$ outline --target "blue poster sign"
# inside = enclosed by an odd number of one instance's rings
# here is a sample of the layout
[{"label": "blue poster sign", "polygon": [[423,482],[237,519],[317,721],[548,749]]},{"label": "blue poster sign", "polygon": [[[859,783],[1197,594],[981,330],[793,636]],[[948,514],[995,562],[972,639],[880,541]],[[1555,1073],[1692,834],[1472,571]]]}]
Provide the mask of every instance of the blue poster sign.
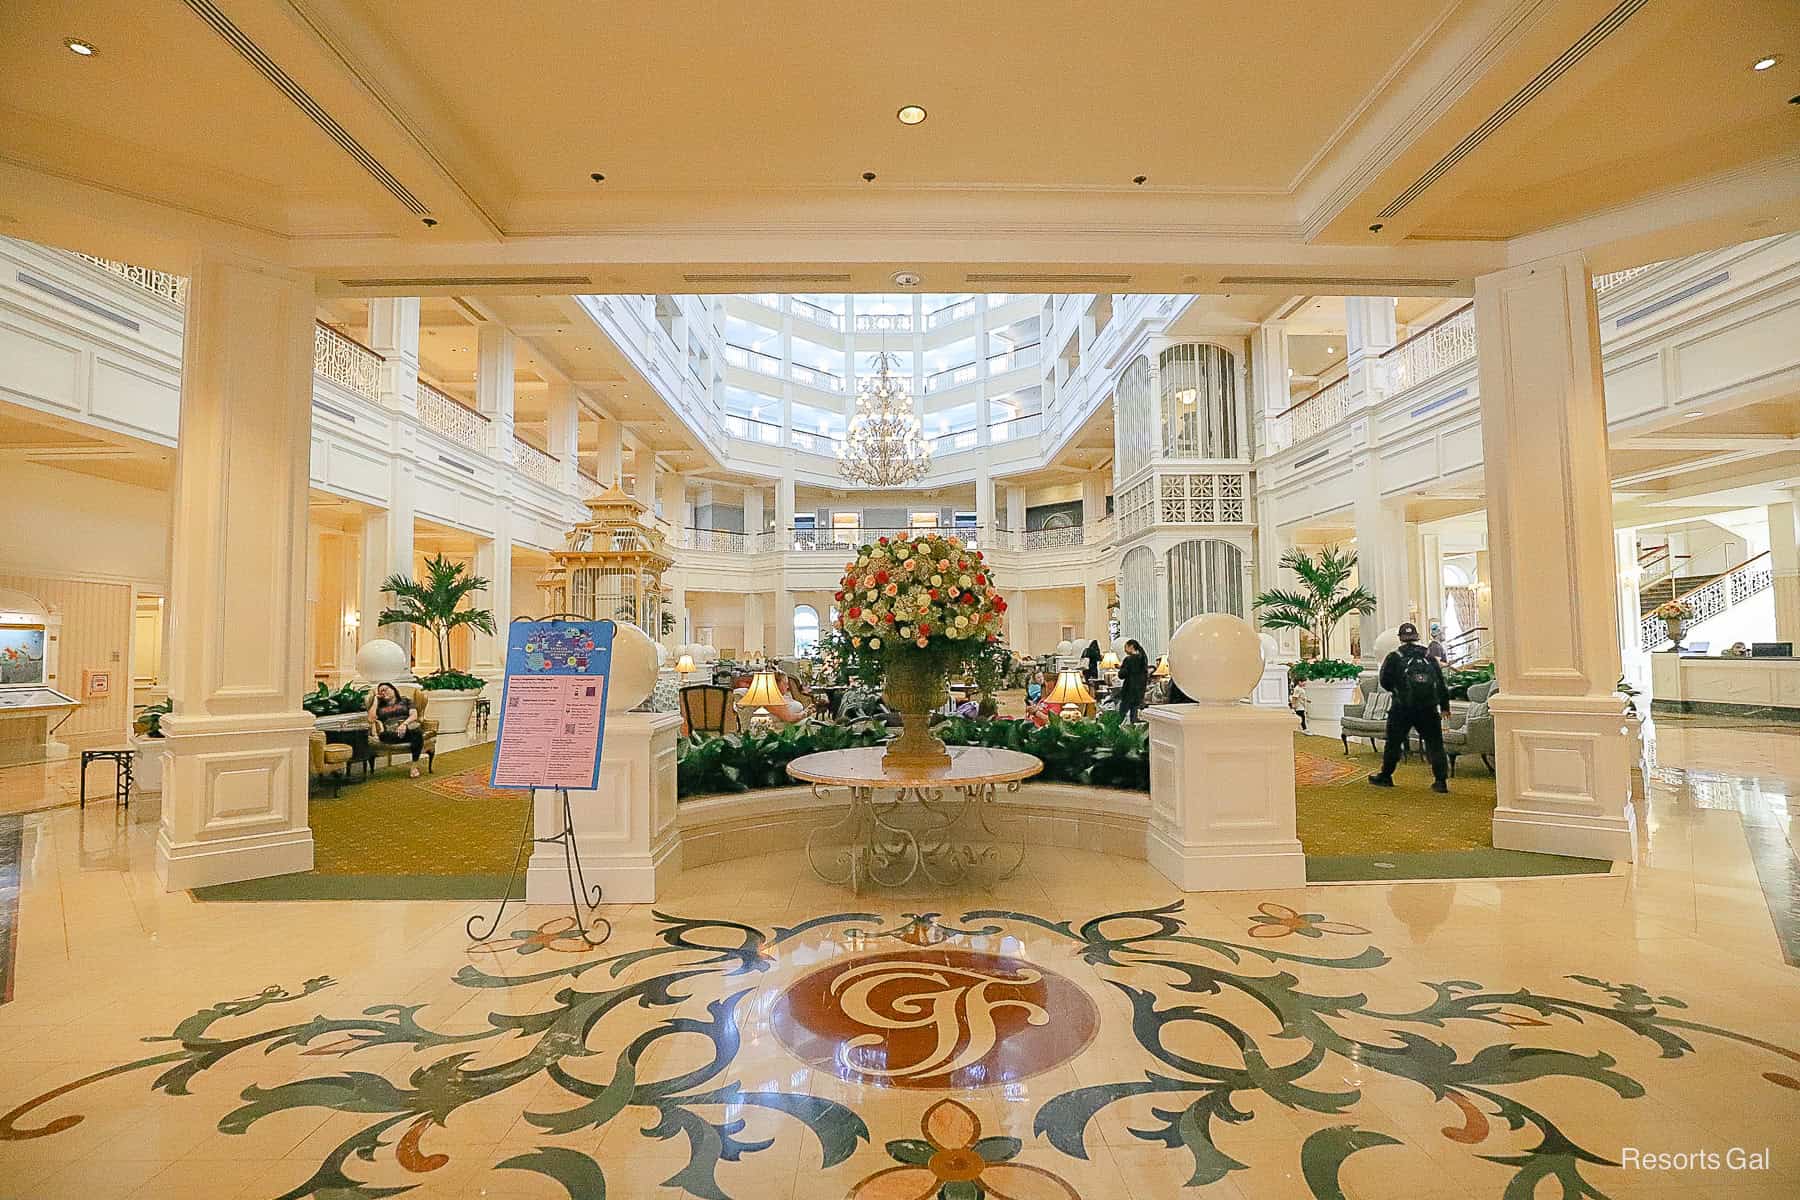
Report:
[{"label": "blue poster sign", "polygon": [[508,646],[491,785],[497,788],[546,788],[591,789],[597,787],[615,623],[610,620],[518,620],[508,625]]}]

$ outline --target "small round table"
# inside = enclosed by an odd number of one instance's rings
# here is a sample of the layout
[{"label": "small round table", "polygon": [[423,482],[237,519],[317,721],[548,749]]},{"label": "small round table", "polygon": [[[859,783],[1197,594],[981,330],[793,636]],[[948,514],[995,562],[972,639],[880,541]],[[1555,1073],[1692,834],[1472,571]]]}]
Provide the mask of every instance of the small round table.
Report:
[{"label": "small round table", "polygon": [[[830,800],[826,787],[847,788],[851,807],[843,819],[813,831],[806,844],[808,861],[819,878],[860,891],[863,879],[885,887],[902,887],[920,873],[945,885],[962,879],[978,866],[993,866],[995,880],[1010,877],[1023,862],[1025,839],[1022,827],[1017,838],[1004,841],[988,820],[999,784],[1012,791],[1044,768],[1040,759],[1022,752],[981,747],[950,747],[951,763],[946,767],[888,769],[883,765],[884,747],[869,747],[808,754],[788,763],[787,773],[810,784],[820,800]],[[989,839],[978,848],[969,838],[979,830]],[[877,792],[893,792],[894,799],[883,804],[875,799]],[[904,808],[909,820],[897,819]]]}]

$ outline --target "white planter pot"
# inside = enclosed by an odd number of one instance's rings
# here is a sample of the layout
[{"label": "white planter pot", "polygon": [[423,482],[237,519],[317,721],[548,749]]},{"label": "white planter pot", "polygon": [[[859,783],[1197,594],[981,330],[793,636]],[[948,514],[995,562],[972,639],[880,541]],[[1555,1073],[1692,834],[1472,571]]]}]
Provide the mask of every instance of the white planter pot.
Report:
[{"label": "white planter pot", "polygon": [[1309,734],[1336,739],[1341,736],[1341,721],[1344,710],[1350,703],[1356,687],[1356,679],[1344,680],[1309,680],[1304,685],[1307,714],[1307,730]]},{"label": "white planter pot", "polygon": [[457,736],[466,733],[474,710],[476,700],[482,696],[484,688],[458,690],[427,690],[426,694],[429,698],[425,715],[438,721],[440,736]]},{"label": "white planter pot", "polygon": [[155,794],[162,791],[164,751],[166,744],[165,739],[145,737],[133,734],[130,739],[135,749],[133,768],[134,791]]}]

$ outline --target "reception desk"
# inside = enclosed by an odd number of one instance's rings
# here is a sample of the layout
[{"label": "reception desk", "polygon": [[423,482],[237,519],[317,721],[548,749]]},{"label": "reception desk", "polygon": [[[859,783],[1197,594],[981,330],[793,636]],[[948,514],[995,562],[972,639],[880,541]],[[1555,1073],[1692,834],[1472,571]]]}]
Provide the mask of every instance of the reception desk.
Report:
[{"label": "reception desk", "polygon": [[1726,658],[1659,653],[1652,655],[1653,712],[1768,716],[1800,722],[1800,658]]}]

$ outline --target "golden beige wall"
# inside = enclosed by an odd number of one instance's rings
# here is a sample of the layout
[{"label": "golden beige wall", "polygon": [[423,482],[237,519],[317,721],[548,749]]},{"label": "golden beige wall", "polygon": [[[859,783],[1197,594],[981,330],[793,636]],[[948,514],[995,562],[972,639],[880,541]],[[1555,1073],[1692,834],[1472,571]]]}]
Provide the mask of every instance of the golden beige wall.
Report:
[{"label": "golden beige wall", "polygon": [[0,574],[0,588],[18,590],[34,596],[62,616],[57,679],[51,685],[80,700],[83,669],[113,671],[112,694],[108,698],[85,701],[61,728],[57,739],[90,744],[123,738],[127,726],[131,692],[132,587],[128,584],[59,579],[17,574]]}]

